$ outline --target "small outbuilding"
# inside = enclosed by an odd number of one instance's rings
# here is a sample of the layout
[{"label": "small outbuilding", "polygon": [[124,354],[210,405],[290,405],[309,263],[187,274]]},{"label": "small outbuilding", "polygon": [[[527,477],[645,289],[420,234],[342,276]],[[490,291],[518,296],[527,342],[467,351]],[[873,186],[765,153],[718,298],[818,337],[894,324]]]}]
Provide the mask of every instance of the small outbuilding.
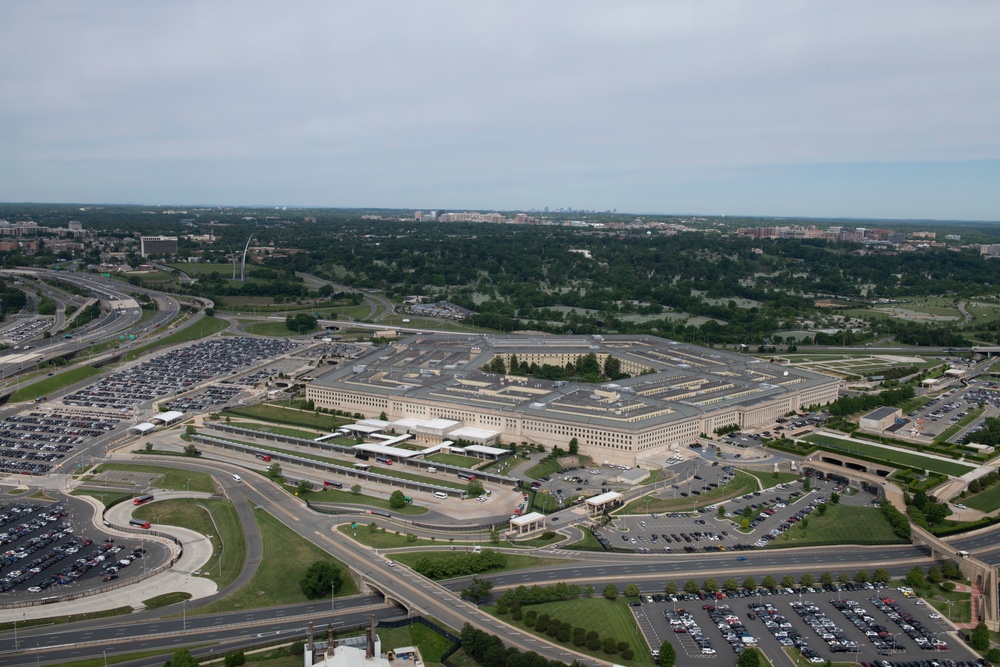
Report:
[{"label": "small outbuilding", "polygon": [[510,530],[518,536],[531,534],[531,533],[545,529],[545,515],[538,512],[532,512],[523,515],[510,518]]},{"label": "small outbuilding", "polygon": [[596,516],[623,505],[624,503],[624,498],[623,494],[613,491],[609,491],[587,499],[585,502],[589,516]]},{"label": "small outbuilding", "polygon": [[897,418],[902,418],[902,409],[887,406],[879,408],[860,418],[859,425],[862,429],[877,431],[881,431],[886,429],[894,424]]}]

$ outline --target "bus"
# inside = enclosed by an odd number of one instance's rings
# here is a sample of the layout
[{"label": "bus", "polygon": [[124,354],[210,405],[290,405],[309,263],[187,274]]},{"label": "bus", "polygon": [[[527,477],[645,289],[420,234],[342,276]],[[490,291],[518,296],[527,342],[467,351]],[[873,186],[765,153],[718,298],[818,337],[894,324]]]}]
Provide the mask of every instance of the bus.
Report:
[{"label": "bus", "polygon": [[391,514],[388,512],[381,510],[376,510],[372,509],[374,510],[370,510],[370,514],[375,515],[391,518]]},{"label": "bus", "polygon": [[150,502],[154,500],[154,496],[149,494],[143,495],[136,498],[133,501],[135,506],[146,504],[144,503]]},{"label": "bus", "polygon": [[336,481],[324,480],[324,487],[329,487],[337,489],[343,489],[343,483]]},{"label": "bus", "polygon": [[470,481],[476,481],[476,475],[471,473],[465,472],[458,472],[457,475],[459,479]]},{"label": "bus", "polygon": [[392,465],[392,459],[385,457],[380,456],[376,456],[376,461],[383,464],[388,465]]},{"label": "bus", "polygon": [[145,529],[149,529],[151,525],[150,522],[141,519],[131,518],[128,525],[132,526]]}]

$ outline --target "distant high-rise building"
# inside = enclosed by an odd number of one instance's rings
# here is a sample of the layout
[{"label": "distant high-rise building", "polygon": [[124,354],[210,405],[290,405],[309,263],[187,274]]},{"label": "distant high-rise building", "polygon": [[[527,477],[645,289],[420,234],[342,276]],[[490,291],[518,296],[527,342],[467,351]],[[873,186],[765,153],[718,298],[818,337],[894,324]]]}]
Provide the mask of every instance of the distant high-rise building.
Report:
[{"label": "distant high-rise building", "polygon": [[176,254],[178,247],[178,238],[175,236],[171,237],[163,236],[142,236],[140,252],[143,257],[151,255]]}]

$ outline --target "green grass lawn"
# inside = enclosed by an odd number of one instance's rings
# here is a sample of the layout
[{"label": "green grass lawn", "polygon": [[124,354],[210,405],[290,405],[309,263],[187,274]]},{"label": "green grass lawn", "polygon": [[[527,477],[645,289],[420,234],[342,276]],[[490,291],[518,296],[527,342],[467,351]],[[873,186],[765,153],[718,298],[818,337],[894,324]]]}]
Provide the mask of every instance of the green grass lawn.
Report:
[{"label": "green grass lawn", "polygon": [[226,422],[227,425],[261,431],[274,434],[305,439],[313,439],[321,435],[327,435],[321,430],[309,431],[269,424],[264,424],[252,422],[234,421]]},{"label": "green grass lawn", "polygon": [[576,549],[588,551],[603,551],[603,548],[597,540],[589,531],[585,531],[583,539],[571,544],[562,546],[563,549]]},{"label": "green grass lawn", "polygon": [[271,404],[260,404],[249,406],[243,406],[221,413],[223,418],[228,415],[239,416],[282,424],[296,425],[319,430],[329,433],[346,424],[353,423],[351,419],[308,411],[289,408]]},{"label": "green grass lawn", "polygon": [[[360,494],[356,495],[347,490],[351,485],[345,483],[345,489],[341,490],[330,488],[320,489],[299,493],[299,497],[311,503],[328,503],[348,505],[357,505],[388,510],[396,514],[409,516],[423,514],[428,511],[426,507],[412,504],[407,505],[400,509],[394,509],[390,507],[388,499]],[[337,514],[336,510],[315,507],[317,510],[329,514]],[[293,493],[294,489],[284,486],[285,490]]]},{"label": "green grass lawn", "polygon": [[1000,484],[996,484],[986,490],[976,494],[969,496],[962,502],[969,507],[985,512],[991,512],[1000,508]]},{"label": "green grass lawn", "polygon": [[289,337],[312,333],[320,330],[318,326],[310,329],[305,329],[301,332],[288,329],[284,322],[272,322],[255,322],[247,324],[243,327],[246,332],[257,335],[276,337]]},{"label": "green grass lawn", "polygon": [[146,473],[160,475],[152,484],[158,488],[172,490],[189,490],[195,492],[214,493],[216,489],[211,476],[206,473],[150,465],[132,464],[111,464],[105,463],[100,465],[95,469],[92,481],[101,481],[97,478],[104,470],[114,470]]},{"label": "green grass lawn", "polygon": [[341,596],[354,595],[359,591],[347,571],[347,567],[315,545],[300,536],[266,511],[256,510],[255,514],[263,542],[263,554],[261,563],[250,582],[233,594],[197,610],[198,615],[229,611],[282,605],[307,601],[299,585],[309,566],[320,560],[330,561],[336,564],[341,571],[342,583],[336,594]]},{"label": "green grass lawn", "polygon": [[143,354],[157,348],[165,347],[204,338],[225,329],[230,325],[228,321],[212,317],[203,317],[193,324],[184,327],[161,339],[139,347],[122,356],[122,362],[133,361]]},{"label": "green grass lawn", "polygon": [[803,527],[803,522],[799,522],[768,544],[768,548],[773,548],[852,544],[857,545],[894,544],[907,542],[897,536],[879,509],[828,503],[825,516],[821,516],[817,510],[808,516],[808,527]]},{"label": "green grass lawn", "polygon": [[55,371],[54,375],[22,387],[13,393],[10,399],[11,403],[33,400],[42,396],[48,396],[66,387],[99,374],[102,370],[85,365],[77,366],[64,370]]},{"label": "green grass lawn", "polygon": [[[388,549],[418,546],[444,546],[451,545],[460,546],[464,549],[470,545],[480,544],[488,547],[489,531],[482,532],[482,541],[476,541],[476,534],[467,534],[462,541],[451,542],[446,539],[438,540],[419,538],[409,541],[406,534],[402,532],[396,533],[393,526],[389,529],[372,531],[369,527],[372,521],[365,517],[357,517],[358,528],[353,529],[349,523],[338,526],[338,531],[363,545],[378,549]],[[371,519],[377,519],[381,517],[372,516]]]},{"label": "green grass lawn", "polygon": [[483,460],[472,457],[456,454],[437,453],[426,457],[427,461],[435,462],[450,465],[466,468],[471,468]]},{"label": "green grass lawn", "polygon": [[794,482],[800,479],[800,475],[796,473],[787,472],[763,472],[747,470],[741,470],[741,471],[758,479],[762,485],[762,489],[768,489],[781,484],[785,484]]},{"label": "green grass lawn", "polygon": [[78,489],[71,492],[71,495],[88,496],[96,498],[106,507],[116,502],[134,497],[135,493],[126,493],[110,490],[106,491],[86,489]]},{"label": "green grass lawn", "polygon": [[816,433],[804,436],[803,440],[819,445],[825,449],[841,452],[848,455],[854,453],[891,464],[900,464],[958,477],[973,470],[973,467],[965,464],[929,458],[916,453],[897,451],[871,444],[863,443],[856,440],[845,440]]},{"label": "green grass lawn", "polygon": [[[542,567],[570,562],[566,559],[549,558],[520,554],[507,554],[508,566],[501,569],[490,570],[490,574],[528,568]],[[405,552],[393,554],[393,559],[412,568],[416,562],[423,558],[427,558],[433,561],[445,561],[464,554],[463,553],[449,551],[436,552],[432,551],[414,552]]]},{"label": "green grass lawn", "polygon": [[554,459],[547,459],[528,469],[525,473],[526,476],[533,479],[537,479],[554,474],[563,467]]},{"label": "green grass lawn", "polygon": [[223,588],[236,578],[243,568],[245,555],[245,539],[235,509],[229,501],[194,499],[173,499],[150,503],[136,508],[132,515],[157,523],[184,527],[206,536],[212,535],[213,555],[206,565],[207,569],[205,574]]},{"label": "green grass lawn", "polygon": [[425,663],[430,665],[441,664],[442,657],[452,646],[450,641],[422,624],[415,623],[397,628],[378,627],[378,634],[384,648],[407,646],[417,646]]},{"label": "green grass lawn", "polygon": [[[690,510],[709,505],[729,498],[746,494],[758,490],[758,479],[742,470],[737,470],[736,477],[729,483],[696,496],[682,497],[678,494],[685,489],[678,491],[677,497],[663,498],[651,495],[634,500],[615,512],[615,514],[648,514],[654,512],[683,511]],[[675,490],[667,489],[659,492],[671,496]]]},{"label": "green grass lawn", "polygon": [[[547,613],[551,617],[569,624],[573,627],[581,627],[588,631],[598,631],[602,640],[610,635],[617,641],[627,641],[635,656],[627,663],[631,666],[653,667],[655,663],[641,633],[637,631],[636,625],[627,600],[621,597],[614,601],[596,597],[544,603],[526,606],[522,610],[535,610],[538,614]],[[571,642],[567,642],[566,647],[595,657],[602,661],[624,662],[617,653],[609,656],[601,650],[591,651],[585,647],[575,647]],[[523,630],[551,641],[548,637],[524,626],[523,622],[512,621],[509,614],[502,618]],[[482,607],[483,611],[496,615],[495,607]],[[683,651],[678,648],[678,655],[684,655]]]}]

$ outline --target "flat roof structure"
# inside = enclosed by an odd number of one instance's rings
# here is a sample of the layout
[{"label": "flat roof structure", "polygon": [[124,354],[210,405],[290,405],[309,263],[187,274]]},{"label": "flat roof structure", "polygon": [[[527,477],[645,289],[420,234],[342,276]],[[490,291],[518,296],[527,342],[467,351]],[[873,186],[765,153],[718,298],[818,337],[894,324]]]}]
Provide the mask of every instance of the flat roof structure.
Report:
[{"label": "flat roof structure", "polygon": [[157,415],[153,418],[161,420],[166,425],[174,423],[184,417],[184,413],[179,411],[167,411]]},{"label": "flat roof structure", "polygon": [[153,431],[157,428],[155,425],[149,422],[144,422],[134,425],[130,430],[140,434],[145,434]]},{"label": "flat roof structure", "polygon": [[609,491],[592,497],[585,500],[585,504],[589,515],[593,516],[604,512],[609,509],[617,507],[624,503],[624,498],[623,494],[613,491]]},{"label": "flat roof structure", "polygon": [[[420,334],[381,347],[306,385],[306,397],[321,407],[378,415],[383,411],[391,421],[415,419],[422,421],[409,430],[419,437],[443,439],[460,427],[497,431],[502,441],[564,447],[576,437],[580,453],[602,462],[634,465],[637,457],[696,442],[700,434],[735,425],[748,429],[809,405],[823,405],[836,399],[840,380],[813,371],[777,365],[747,355],[648,336],[589,336]],[[611,357],[628,377],[599,384],[538,379],[515,374],[487,372],[500,359],[506,369],[574,364],[592,354],[602,369]]]}]

